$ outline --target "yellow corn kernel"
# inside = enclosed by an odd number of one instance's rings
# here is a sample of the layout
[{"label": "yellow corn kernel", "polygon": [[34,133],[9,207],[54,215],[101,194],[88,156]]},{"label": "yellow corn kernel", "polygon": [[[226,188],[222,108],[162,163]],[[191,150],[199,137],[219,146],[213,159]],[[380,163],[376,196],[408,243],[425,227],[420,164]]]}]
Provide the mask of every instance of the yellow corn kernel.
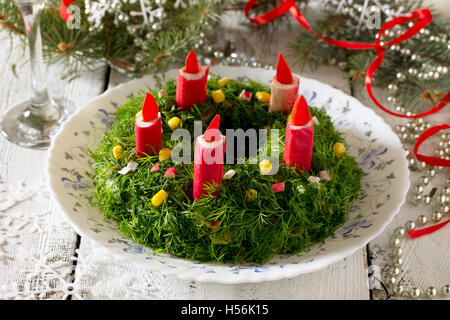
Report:
[{"label": "yellow corn kernel", "polygon": [[183,124],[181,119],[180,118],[175,116],[176,117],[172,117],[168,122],[169,127],[173,130],[175,130],[179,128],[182,128]]},{"label": "yellow corn kernel", "polygon": [[253,189],[250,189],[246,191],[246,195],[247,201],[251,202],[252,201],[256,200],[257,196],[257,191]]},{"label": "yellow corn kernel", "polygon": [[287,118],[287,122],[289,122],[291,120],[292,114],[289,114]]},{"label": "yellow corn kernel", "polygon": [[224,93],[220,88],[219,90],[213,91],[211,95],[215,103],[221,103],[225,101],[225,97]]},{"label": "yellow corn kernel", "polygon": [[335,143],[334,146],[334,152],[337,158],[343,157],[342,156],[346,151],[346,150],[345,146],[341,143]]},{"label": "yellow corn kernel", "polygon": [[213,244],[221,245],[225,245],[231,242],[233,237],[233,235],[230,230],[225,230],[219,234],[216,234],[212,241]]},{"label": "yellow corn kernel", "polygon": [[118,145],[117,145],[115,146],[114,146],[112,150],[113,154],[113,158],[116,159],[118,159],[120,156],[123,150],[122,146]]},{"label": "yellow corn kernel", "polygon": [[141,116],[142,114],[142,110],[141,110],[137,112],[135,116],[135,118],[137,118]]},{"label": "yellow corn kernel", "polygon": [[159,152],[159,161],[166,161],[171,160],[171,158],[172,150],[168,148],[162,148]]},{"label": "yellow corn kernel", "polygon": [[260,102],[267,103],[270,101],[270,97],[271,95],[267,92],[256,92],[255,96]]},{"label": "yellow corn kernel", "polygon": [[158,192],[152,197],[151,202],[153,206],[158,207],[167,199],[168,195],[168,194],[165,190],[161,190]]},{"label": "yellow corn kernel", "polygon": [[228,77],[225,77],[221,78],[221,79],[217,81],[217,86],[222,87],[226,86],[230,79]]},{"label": "yellow corn kernel", "polygon": [[266,159],[264,160],[262,160],[259,164],[260,172],[262,175],[266,175],[270,173],[272,169],[272,165],[270,161]]}]

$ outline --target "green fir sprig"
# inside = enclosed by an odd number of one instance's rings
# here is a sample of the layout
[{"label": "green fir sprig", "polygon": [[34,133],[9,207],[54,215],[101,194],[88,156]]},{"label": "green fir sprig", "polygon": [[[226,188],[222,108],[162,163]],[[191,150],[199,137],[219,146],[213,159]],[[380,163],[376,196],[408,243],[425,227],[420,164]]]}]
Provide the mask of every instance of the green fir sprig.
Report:
[{"label": "green fir sprig", "polygon": [[[165,71],[169,65],[181,60],[190,48],[204,36],[214,31],[213,25],[218,23],[219,2],[215,0],[200,0],[185,8],[175,8],[172,1],[167,1],[163,3],[150,2],[153,9],[161,8],[165,14],[151,23],[145,23],[142,17],[132,13],[141,11],[140,2],[123,1],[120,8],[109,8],[102,18],[100,25],[96,26],[90,17],[95,9],[87,8],[87,3],[100,2],[96,0],[79,0],[73,3],[80,8],[79,28],[69,28],[67,23],[60,17],[59,8],[61,1],[57,0],[51,0],[46,3],[41,15],[41,26],[44,56],[47,63],[62,62],[65,66],[65,73],[61,76],[73,78],[86,69],[92,70],[106,64],[121,72],[136,76],[151,72]],[[11,37],[25,38],[23,22],[20,12],[12,0],[0,0],[0,28],[8,31]]]},{"label": "green fir sprig", "polygon": [[[117,119],[92,155],[94,162],[95,205],[109,219],[114,220],[122,232],[136,242],[179,257],[201,261],[265,263],[275,254],[299,254],[315,243],[320,242],[333,235],[336,229],[344,223],[353,203],[359,196],[362,172],[354,158],[347,155],[337,159],[333,151],[334,142],[344,142],[340,133],[336,132],[330,119],[323,109],[311,108],[312,115],[317,117],[321,125],[316,125],[311,173],[298,172],[281,164],[277,175],[261,175],[258,166],[247,159],[243,165],[224,165],[224,172],[233,169],[237,172],[230,180],[224,180],[222,185],[209,185],[210,195],[195,202],[192,198],[193,164],[176,164],[170,161],[162,161],[158,172],[150,172],[150,168],[158,162],[158,156],[136,158],[134,127],[135,114],[141,109],[145,92],[141,92],[119,108],[116,114]],[[286,114],[267,112],[267,103],[260,102],[253,98],[251,102],[239,100],[238,95],[244,89],[253,92],[270,90],[267,86],[250,80],[243,82],[232,80],[223,88],[226,98],[225,103],[215,104],[211,97],[211,91],[218,89],[216,77],[212,77],[208,82],[208,93],[206,101],[191,111],[183,111],[175,106],[175,81],[169,80],[165,88],[168,94],[158,99],[157,90],[148,89],[156,97],[162,117],[164,147],[172,148],[180,142],[170,140],[172,131],[166,122],[173,116],[181,117],[184,127],[192,133],[194,121],[200,120],[204,123],[203,131],[216,113],[221,115],[221,129],[230,128],[280,129],[280,160],[282,164]],[[317,176],[321,170],[328,170],[332,180],[315,185],[306,181],[310,174]],[[154,207],[150,200],[159,190],[165,190],[170,195],[160,207]],[[125,175],[117,173],[131,160],[137,161],[139,165],[136,171]],[[276,193],[272,192],[272,184],[285,181],[285,191]],[[121,157],[116,160],[112,155],[112,148],[117,145],[124,147]],[[175,178],[164,178],[167,167],[174,167],[178,170]],[[257,192],[256,199],[252,200],[246,195],[251,188]],[[212,195],[220,189],[219,196]]]},{"label": "green fir sprig", "polygon": [[[431,8],[433,15],[433,21],[418,34],[403,43],[387,47],[382,66],[375,72],[373,80],[374,85],[390,89],[388,100],[380,102],[390,107],[393,111],[405,114],[410,114],[422,112],[439,103],[450,85],[450,49],[450,24],[446,20],[441,18],[437,10]],[[374,43],[380,27],[391,18],[387,13],[397,12],[406,13],[416,9],[425,7],[422,0],[378,1],[385,9],[373,6],[366,10],[366,16],[362,18],[362,24],[358,27],[363,9],[364,0],[352,1],[327,1],[325,5],[326,16],[315,23],[314,29],[320,34],[337,40],[367,43]],[[305,31],[300,33],[291,44],[292,53],[297,57],[297,62],[303,67],[308,66],[314,69],[323,64],[337,65],[347,73],[355,91],[360,89],[363,84],[368,66],[376,58],[374,50],[348,50],[333,46]],[[412,21],[409,25],[396,26],[382,35],[381,41],[385,43],[405,32],[412,25]],[[375,15],[379,16],[380,26],[372,28],[367,27],[369,19],[373,24]]]}]

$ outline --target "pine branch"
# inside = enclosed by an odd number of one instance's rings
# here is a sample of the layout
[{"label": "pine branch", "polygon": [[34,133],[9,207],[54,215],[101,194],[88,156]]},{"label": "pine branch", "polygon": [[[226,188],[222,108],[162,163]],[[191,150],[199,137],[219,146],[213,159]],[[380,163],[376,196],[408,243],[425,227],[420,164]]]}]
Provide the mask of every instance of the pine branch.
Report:
[{"label": "pine branch", "polygon": [[[450,36],[450,25],[447,21],[439,19],[439,15],[434,13],[434,18],[431,24],[419,34],[405,42],[385,49],[386,51],[383,64],[376,72],[373,79],[374,85],[384,87],[390,86],[399,88],[391,93],[392,106],[412,112],[419,112],[430,103],[435,105],[438,101],[439,93],[447,91],[450,84],[450,74],[448,70],[450,59],[450,52],[448,48],[448,40]],[[375,57],[374,51],[368,50],[363,51],[340,49],[324,42],[309,34],[301,33],[291,44],[291,48],[302,67],[309,66],[314,68],[322,64],[336,64],[348,73],[354,86],[359,87],[364,84],[366,70]],[[358,23],[363,0],[355,0],[352,5],[345,4],[342,12],[337,11],[337,2],[327,2],[326,8],[328,15],[319,21],[315,27],[319,34],[330,36],[335,39],[368,43],[373,43],[378,30],[371,30],[367,28],[361,28],[358,35],[355,31],[355,27]],[[403,12],[408,12],[421,7],[423,1],[414,1],[400,0],[394,3],[390,1],[379,1],[393,10],[403,7]],[[407,25],[389,30],[387,34],[381,41],[387,41],[405,32]],[[387,17],[382,10],[381,15],[381,24]],[[343,24],[338,24],[341,20],[345,19]],[[338,28],[331,30],[337,24]]]}]

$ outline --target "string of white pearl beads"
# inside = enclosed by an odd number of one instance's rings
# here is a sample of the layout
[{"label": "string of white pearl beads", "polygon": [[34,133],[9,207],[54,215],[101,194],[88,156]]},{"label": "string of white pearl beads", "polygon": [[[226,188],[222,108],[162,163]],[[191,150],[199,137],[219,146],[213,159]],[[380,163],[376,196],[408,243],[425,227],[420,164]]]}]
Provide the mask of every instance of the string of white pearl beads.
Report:
[{"label": "string of white pearl beads", "polygon": [[[399,227],[394,230],[393,235],[390,241],[390,244],[392,248],[392,254],[393,258],[391,267],[386,271],[385,280],[388,286],[391,290],[392,295],[398,297],[402,297],[403,293],[407,293],[408,298],[417,299],[425,297],[429,299],[433,299],[441,295],[445,297],[450,297],[450,285],[444,285],[439,292],[434,286],[429,286],[424,290],[419,287],[413,287],[409,290],[405,290],[404,286],[399,283],[398,279],[401,279],[402,269],[404,262],[403,260],[404,252],[401,246],[403,241],[406,236],[407,232],[416,229],[416,223],[413,221],[408,221],[405,225],[405,227]],[[429,222],[428,218],[424,215],[420,215],[417,220],[418,225],[424,226]],[[440,221],[439,215],[434,211],[430,221],[436,223]]]}]

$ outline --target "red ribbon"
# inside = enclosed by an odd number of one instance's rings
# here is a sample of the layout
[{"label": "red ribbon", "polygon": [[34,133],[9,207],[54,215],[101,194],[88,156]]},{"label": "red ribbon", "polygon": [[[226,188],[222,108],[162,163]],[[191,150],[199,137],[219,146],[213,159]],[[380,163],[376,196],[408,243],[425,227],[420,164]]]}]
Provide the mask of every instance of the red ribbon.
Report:
[{"label": "red ribbon", "polygon": [[414,148],[414,152],[418,160],[423,161],[430,165],[435,166],[441,166],[450,167],[450,160],[442,159],[434,157],[425,156],[418,153],[418,150],[422,143],[427,139],[439,131],[446,129],[450,129],[450,125],[448,124],[441,124],[443,125],[438,125],[427,130],[419,136],[419,137]]},{"label": "red ribbon", "polygon": [[67,8],[70,4],[76,1],[77,0],[62,0],[60,5],[60,9],[59,11],[61,18],[65,21],[72,20],[73,18],[73,17]]},{"label": "red ribbon", "polygon": [[450,220],[447,220],[443,222],[432,226],[415,230],[412,230],[408,231],[410,238],[414,239],[425,235],[430,234],[440,229],[450,222]]},{"label": "red ribbon", "polygon": [[[405,118],[417,118],[427,116],[435,113],[444,108],[450,101],[450,92],[448,92],[440,103],[424,113],[409,116],[393,112],[384,107],[375,97],[372,91],[372,81],[373,75],[378,68],[382,65],[385,52],[384,48],[407,40],[415,35],[432,21],[432,16],[429,9],[417,9],[408,14],[396,17],[385,23],[378,33],[375,43],[365,43],[337,40],[325,37],[317,33],[310,27],[305,18],[297,7],[294,0],[279,0],[281,5],[259,16],[252,18],[249,17],[250,10],[256,5],[259,0],[251,0],[246,3],[244,10],[245,16],[252,22],[258,24],[264,24],[277,18],[288,12],[308,31],[317,37],[335,46],[348,49],[362,50],[371,49],[376,49],[376,58],[370,65],[366,73],[365,80],[366,89],[373,102],[382,110],[394,116]],[[437,131],[450,127],[446,124],[429,129],[420,136],[415,146],[414,151],[418,159],[431,165],[442,166],[450,166],[449,160],[433,157],[429,157],[417,154],[417,151],[422,142]],[[403,33],[397,37],[384,44],[380,42],[381,36],[385,31],[397,25],[405,24],[417,20],[414,24]],[[426,134],[434,130],[432,134]]]}]

